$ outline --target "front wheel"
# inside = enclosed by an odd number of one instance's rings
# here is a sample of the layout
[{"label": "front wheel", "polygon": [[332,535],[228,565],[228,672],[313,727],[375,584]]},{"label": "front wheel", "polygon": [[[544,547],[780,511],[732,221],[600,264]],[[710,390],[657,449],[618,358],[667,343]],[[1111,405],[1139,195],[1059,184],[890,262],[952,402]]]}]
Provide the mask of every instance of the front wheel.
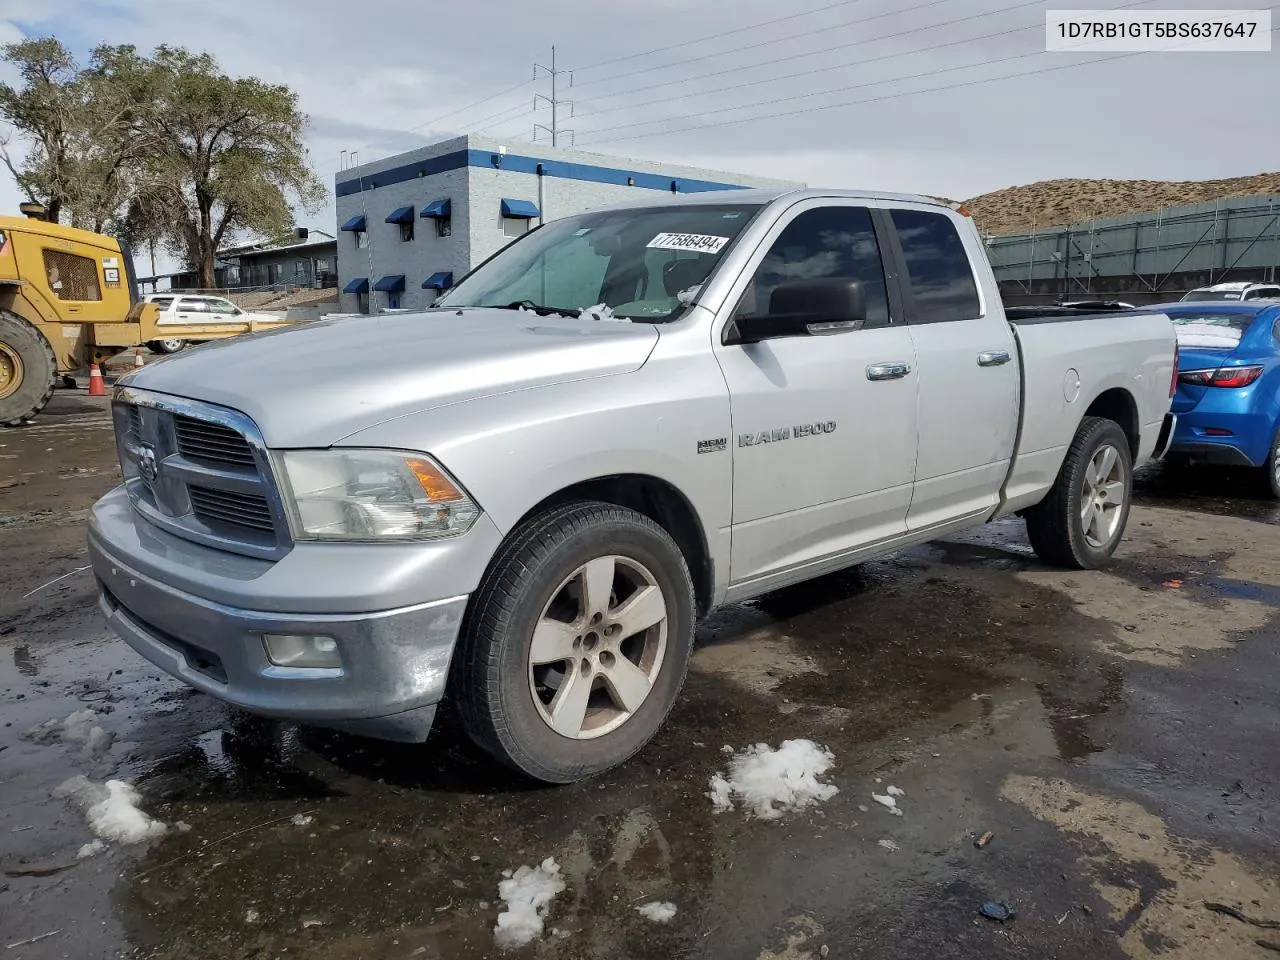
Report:
[{"label": "front wheel", "polygon": [[186,346],[187,342],[185,339],[175,338],[149,341],[146,345],[152,352],[164,354],[171,354],[179,352]]},{"label": "front wheel", "polygon": [[49,401],[54,391],[57,370],[55,356],[48,342],[37,330],[16,314],[0,309],[0,426],[18,426],[41,411]]},{"label": "front wheel", "polygon": [[1033,548],[1042,559],[1052,564],[1079,569],[1097,569],[1109,561],[1123,536],[1132,500],[1132,458],[1127,436],[1114,421],[1096,417],[1086,417],[1081,424],[1063,462],[1053,487],[1040,503],[1026,511],[1027,530]]},{"label": "front wheel", "polygon": [[528,522],[512,535],[496,557],[469,606],[455,658],[452,685],[464,726],[472,739],[499,760],[534,779],[566,784],[603,772],[626,761],[654,736],[675,704],[685,678],[693,642],[694,604],[691,578],[681,550],[661,526],[638,512],[606,503],[578,502],[555,508]]}]

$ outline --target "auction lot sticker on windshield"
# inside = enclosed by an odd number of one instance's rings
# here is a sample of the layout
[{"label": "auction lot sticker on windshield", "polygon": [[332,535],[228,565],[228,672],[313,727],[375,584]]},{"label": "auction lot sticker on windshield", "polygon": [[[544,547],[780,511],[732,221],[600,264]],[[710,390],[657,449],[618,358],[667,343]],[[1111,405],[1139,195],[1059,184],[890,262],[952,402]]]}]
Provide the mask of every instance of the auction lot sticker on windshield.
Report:
[{"label": "auction lot sticker on windshield", "polygon": [[659,233],[645,246],[649,248],[681,250],[714,254],[719,252],[731,238],[719,236],[684,233]]}]

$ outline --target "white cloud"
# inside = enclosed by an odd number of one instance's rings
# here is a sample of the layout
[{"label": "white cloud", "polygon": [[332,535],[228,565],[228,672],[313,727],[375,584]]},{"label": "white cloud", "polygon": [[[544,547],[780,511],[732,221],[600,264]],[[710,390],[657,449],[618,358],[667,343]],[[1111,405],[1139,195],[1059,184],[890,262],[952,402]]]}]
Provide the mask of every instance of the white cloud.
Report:
[{"label": "white cloud", "polygon": [[[1265,54],[1170,54],[1141,56],[973,85],[971,81],[1067,65],[1075,54],[1043,54],[1043,7],[1002,11],[1008,0],[941,0],[917,11],[902,11],[896,0],[863,0],[752,31],[711,36],[793,13],[773,0],[740,0],[731,7],[664,0],[603,7],[591,0],[499,1],[450,5],[447,14],[418,0],[378,0],[358,6],[329,0],[129,0],[128,6],[96,0],[0,0],[0,40],[15,33],[14,21],[63,36],[82,56],[96,42],[133,43],[146,51],[161,41],[209,50],[227,71],[291,85],[313,122],[309,145],[319,174],[331,184],[341,150],[359,149],[365,161],[415,146],[441,132],[471,129],[511,108],[492,131],[506,138],[528,138],[535,117],[526,114],[535,92],[549,92],[545,80],[461,113],[461,108],[530,79],[534,61],[547,64],[554,41],[560,67],[577,71],[566,95],[578,102],[578,117],[569,121],[583,149],[803,180],[816,185],[857,186],[965,197],[1004,186],[1061,176],[1177,179],[1233,176],[1260,171],[1280,146],[1280,135],[1266,121],[1249,125],[1247,149],[1213,134],[1271,112],[1273,59]],[[763,121],[669,132],[719,120],[801,110],[806,112]],[[13,209],[17,196],[7,176],[0,176],[0,209]],[[1174,6],[1235,8],[1235,0],[1187,0]],[[307,222],[332,233],[333,206]],[[602,129],[651,119],[658,124],[612,131]],[[674,44],[684,45],[643,57],[631,54]],[[1092,0],[1071,0],[1054,6],[1090,7]],[[893,95],[937,87],[943,89],[910,97]]]}]

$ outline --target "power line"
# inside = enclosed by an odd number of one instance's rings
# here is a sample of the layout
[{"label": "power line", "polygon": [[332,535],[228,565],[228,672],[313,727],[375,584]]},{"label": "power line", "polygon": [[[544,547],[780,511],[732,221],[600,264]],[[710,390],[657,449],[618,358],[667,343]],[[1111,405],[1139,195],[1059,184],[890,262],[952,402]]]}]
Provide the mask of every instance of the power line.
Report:
[{"label": "power line", "polygon": [[812,15],[841,7],[864,2],[864,0],[839,0],[825,6],[721,32],[619,57],[614,57],[578,68],[579,71],[587,71],[643,57],[713,40]]},{"label": "power line", "polygon": [[[1042,28],[1042,24],[1035,23],[978,37],[955,40],[909,51],[901,51],[834,67],[827,65],[800,72],[739,83],[726,87],[682,93],[682,97],[694,97],[735,90],[762,84],[794,79],[832,70],[892,60],[945,48]],[[771,60],[769,66],[794,60],[807,58],[863,45],[901,37],[933,29],[944,24],[916,28],[878,37],[855,40],[816,50]],[[685,83],[740,72],[743,67],[735,67],[680,80],[669,81],[638,88],[629,93],[635,93],[679,83]],[[631,103],[584,112],[579,116],[586,117],[668,102],[668,98],[662,97],[653,100]],[[971,20],[1010,10],[1039,5],[1042,0],[1030,0],[1016,5],[962,19]],[[583,103],[620,95],[615,94],[583,99]],[[1139,0],[1144,4],[1156,0]]]},{"label": "power line", "polygon": [[725,50],[676,61],[669,64],[660,64],[591,81],[594,84],[628,78],[634,76],[655,71],[729,55],[832,31],[840,27],[854,26],[880,19],[947,3],[952,0],[925,0],[927,1],[905,9],[900,8],[869,17],[851,21],[847,23],[817,28],[800,33],[779,37]]},{"label": "power line", "polygon": [[[410,128],[394,131],[395,136],[413,133],[439,123],[456,115],[475,108],[489,102],[509,95],[535,82],[534,79],[528,79],[508,89],[491,95]],[[362,151],[386,142],[390,137],[384,137],[363,145],[352,152],[358,153]],[[327,169],[330,165],[326,164],[322,169]]]},{"label": "power line", "polygon": [[[949,41],[907,51],[902,51],[835,66],[826,65],[795,73],[732,84],[725,87],[681,93],[684,98],[697,97],[738,90],[762,84],[779,82],[855,66],[859,67],[880,62],[890,61],[947,48],[1034,30],[1042,29],[1042,24],[1039,22],[975,37],[970,37]],[[944,23],[915,28],[879,37],[859,39],[812,51],[771,60],[769,65],[816,56],[866,44],[897,38],[953,24],[1033,6],[1039,6],[1043,0],[1028,0],[1021,3]],[[578,115],[584,118],[668,102],[667,97],[587,111]],[[630,93],[740,72],[744,68],[737,67],[679,80],[675,80],[638,88]],[[1158,0],[1138,0],[1112,8],[1118,10],[1146,5]],[[616,94],[587,98],[579,102],[584,103],[620,95]]]},{"label": "power line", "polygon": [[[1116,55],[1066,63],[1002,76],[983,78],[913,91],[906,91],[869,98],[783,111],[771,114],[698,124],[662,131],[636,134],[587,141],[591,143],[612,143],[659,135],[667,135],[764,120],[777,119],[856,105],[863,105],[929,93],[955,90],[1000,81],[1048,73],[1093,64],[1126,59],[1155,51],[1135,51]],[[991,61],[987,64],[970,64],[965,67],[948,69],[970,69],[974,67],[1005,62],[1043,53],[1037,50],[1034,54],[1027,54]],[[1272,29],[1272,33],[1280,31],[1278,27]],[[745,106],[727,109],[746,109]],[[710,115],[724,110],[699,115]],[[1263,8],[1275,11],[1276,7]],[[805,96],[819,96],[820,93]]]},{"label": "power line", "polygon": [[[983,66],[991,66],[1044,55],[1045,51],[1035,50],[1029,52],[981,62],[957,65],[904,76],[885,78],[781,97],[749,104],[722,107],[699,112],[692,116],[713,116],[738,110],[752,109],[800,100],[910,80],[921,79]],[[679,118],[667,117],[643,121],[637,121],[598,129],[589,133],[598,134],[668,122]]]}]

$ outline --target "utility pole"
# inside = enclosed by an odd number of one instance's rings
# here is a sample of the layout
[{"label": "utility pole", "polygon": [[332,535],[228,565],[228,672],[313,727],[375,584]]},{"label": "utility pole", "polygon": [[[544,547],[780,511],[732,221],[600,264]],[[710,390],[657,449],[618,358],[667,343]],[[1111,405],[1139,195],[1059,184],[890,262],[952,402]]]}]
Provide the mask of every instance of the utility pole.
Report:
[{"label": "utility pole", "polygon": [[[572,87],[573,72],[557,69],[556,48],[552,45],[550,68],[539,64],[534,65],[534,80],[539,79],[539,69],[550,77],[551,89],[550,97],[535,93],[534,106],[536,111],[540,100],[549,104],[551,111],[551,122],[549,127],[541,124],[534,124],[533,138],[536,142],[539,129],[550,135],[552,147],[557,146],[560,131],[558,124],[559,106],[566,105],[569,109],[569,117],[573,116],[574,105],[572,101],[560,99],[558,95],[558,79],[563,73],[569,76],[569,86]],[[572,144],[575,131],[565,130],[570,136]]]}]

